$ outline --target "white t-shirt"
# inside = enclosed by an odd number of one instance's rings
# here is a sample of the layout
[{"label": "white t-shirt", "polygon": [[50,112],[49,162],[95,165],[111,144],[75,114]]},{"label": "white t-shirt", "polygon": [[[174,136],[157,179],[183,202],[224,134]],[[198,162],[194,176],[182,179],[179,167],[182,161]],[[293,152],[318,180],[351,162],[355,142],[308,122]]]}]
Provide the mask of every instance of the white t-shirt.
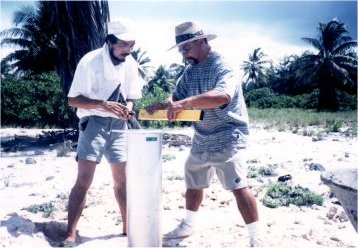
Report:
[{"label": "white t-shirt", "polygon": [[[139,76],[137,63],[131,55],[127,56],[125,62],[115,66],[110,59],[107,43],[101,48],[87,53],[79,62],[77,66],[70,90],[69,89],[68,97],[74,97],[82,95],[91,99],[106,100],[110,97],[120,83],[120,90],[125,100],[126,99],[137,99],[141,97],[141,93],[144,82]],[[110,117],[119,118],[115,115],[102,109],[87,109],[77,108],[77,116],[80,118],[94,115],[104,117]]]}]

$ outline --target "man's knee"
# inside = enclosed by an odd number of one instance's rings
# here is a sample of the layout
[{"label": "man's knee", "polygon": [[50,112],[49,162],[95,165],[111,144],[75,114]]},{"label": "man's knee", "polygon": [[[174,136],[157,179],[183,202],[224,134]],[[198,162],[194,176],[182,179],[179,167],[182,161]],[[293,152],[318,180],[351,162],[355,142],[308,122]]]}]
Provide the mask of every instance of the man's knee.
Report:
[{"label": "man's knee", "polygon": [[233,194],[238,197],[249,194],[249,190],[248,187],[245,187],[241,188],[232,190]]},{"label": "man's knee", "polygon": [[126,163],[124,162],[120,163],[112,163],[111,166],[113,179],[114,183],[114,187],[117,188],[123,187],[123,184],[125,187],[126,181]]},{"label": "man's knee", "polygon": [[233,193],[237,202],[254,202],[256,201],[255,197],[251,191],[248,187],[244,187],[246,188],[242,188],[233,190]]},{"label": "man's knee", "polygon": [[96,166],[96,162],[85,160],[79,159],[78,164],[78,172],[75,188],[79,190],[88,190],[92,182]]}]

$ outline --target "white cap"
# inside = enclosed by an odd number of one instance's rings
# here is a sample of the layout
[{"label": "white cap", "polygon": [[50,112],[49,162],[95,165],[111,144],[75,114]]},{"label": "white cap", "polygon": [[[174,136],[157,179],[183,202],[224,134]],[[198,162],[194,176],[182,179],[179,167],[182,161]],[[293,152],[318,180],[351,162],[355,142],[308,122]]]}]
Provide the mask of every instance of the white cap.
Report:
[{"label": "white cap", "polygon": [[125,41],[132,41],[136,40],[136,37],[134,29],[134,23],[128,19],[124,19],[124,18],[120,20],[122,21],[116,20],[112,21],[108,23],[108,34],[112,34],[118,38],[119,39]]}]

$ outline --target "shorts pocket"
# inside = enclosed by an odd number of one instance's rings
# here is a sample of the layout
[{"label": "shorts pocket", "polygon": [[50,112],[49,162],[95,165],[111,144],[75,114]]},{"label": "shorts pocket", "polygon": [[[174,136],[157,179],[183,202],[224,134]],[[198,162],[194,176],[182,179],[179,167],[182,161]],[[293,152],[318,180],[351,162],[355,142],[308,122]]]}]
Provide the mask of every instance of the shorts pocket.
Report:
[{"label": "shorts pocket", "polygon": [[89,119],[89,117],[84,117],[83,119],[82,117],[79,123],[79,127],[80,131],[85,131],[88,125]]}]

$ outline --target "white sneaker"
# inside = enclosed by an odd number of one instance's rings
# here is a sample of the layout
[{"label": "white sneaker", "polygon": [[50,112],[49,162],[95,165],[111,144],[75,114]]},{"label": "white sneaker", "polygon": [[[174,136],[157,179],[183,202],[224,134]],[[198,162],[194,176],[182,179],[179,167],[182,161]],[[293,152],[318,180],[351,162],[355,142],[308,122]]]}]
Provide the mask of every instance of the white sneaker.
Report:
[{"label": "white sneaker", "polygon": [[172,231],[165,234],[164,233],[164,238],[167,239],[176,239],[185,238],[190,236],[194,234],[195,231],[193,226],[190,225],[183,219],[179,225],[173,230]]},{"label": "white sneaker", "polygon": [[262,239],[261,238],[256,236],[257,237],[251,237],[249,240],[249,247],[264,247],[264,243]]}]

